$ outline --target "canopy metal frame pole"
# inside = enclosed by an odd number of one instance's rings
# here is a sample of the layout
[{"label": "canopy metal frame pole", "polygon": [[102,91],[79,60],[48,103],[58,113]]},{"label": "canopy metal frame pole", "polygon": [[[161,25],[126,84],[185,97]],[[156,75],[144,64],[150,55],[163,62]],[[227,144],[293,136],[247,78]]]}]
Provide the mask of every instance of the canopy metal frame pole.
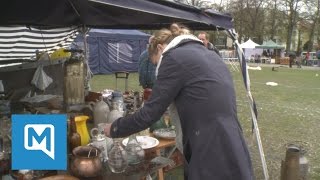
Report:
[{"label": "canopy metal frame pole", "polygon": [[252,119],[254,133],[255,133],[259,151],[260,157],[262,164],[265,180],[269,180],[269,176],[263,148],[259,129],[257,120],[257,116],[255,104],[254,100],[251,93],[250,86],[250,80],[246,62],[244,58],[244,53],[237,39],[237,34],[234,29],[229,29],[231,30],[228,30],[229,35],[231,36],[234,42],[234,44],[237,50],[239,61],[240,66],[241,68],[244,81],[248,99],[249,99],[249,102]]},{"label": "canopy metal frame pole", "polygon": [[80,28],[80,32],[81,32],[83,36],[84,50],[84,63],[86,67],[87,71],[86,73],[85,84],[85,88],[87,91],[87,93],[90,89],[89,82],[91,79],[93,75],[93,74],[88,63],[89,58],[88,47],[87,39],[87,35],[90,30],[90,28],[87,28],[84,24],[84,26]]}]

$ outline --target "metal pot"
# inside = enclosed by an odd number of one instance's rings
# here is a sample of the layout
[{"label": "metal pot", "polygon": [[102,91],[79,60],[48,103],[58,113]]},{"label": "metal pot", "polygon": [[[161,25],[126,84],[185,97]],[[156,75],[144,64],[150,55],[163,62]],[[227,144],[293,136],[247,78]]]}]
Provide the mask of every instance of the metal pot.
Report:
[{"label": "metal pot", "polygon": [[70,168],[73,175],[79,177],[95,177],[100,175],[102,168],[102,164],[99,156],[100,156],[101,151],[97,148],[89,146],[81,146],[74,148],[73,153],[74,157],[71,163],[71,167]]}]

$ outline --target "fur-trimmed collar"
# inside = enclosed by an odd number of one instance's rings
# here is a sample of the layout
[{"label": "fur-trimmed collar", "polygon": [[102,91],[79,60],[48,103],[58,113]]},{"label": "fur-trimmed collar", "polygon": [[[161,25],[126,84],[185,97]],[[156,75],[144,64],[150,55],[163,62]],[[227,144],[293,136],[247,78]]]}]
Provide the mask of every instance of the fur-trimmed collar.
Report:
[{"label": "fur-trimmed collar", "polygon": [[164,52],[165,53],[171,49],[172,49],[179,46],[182,42],[185,42],[194,41],[202,43],[202,41],[198,39],[198,38],[193,35],[181,35],[176,37],[166,46],[166,47],[162,53],[162,54],[157,65],[155,73],[156,77],[158,76],[158,71],[160,67],[162,60]]}]

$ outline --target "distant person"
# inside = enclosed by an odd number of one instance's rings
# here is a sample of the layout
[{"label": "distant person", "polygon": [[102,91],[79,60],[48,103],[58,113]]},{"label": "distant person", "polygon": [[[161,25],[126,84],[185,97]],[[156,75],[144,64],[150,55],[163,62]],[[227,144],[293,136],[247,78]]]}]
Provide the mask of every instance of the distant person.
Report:
[{"label": "distant person", "polygon": [[263,56],[267,57],[268,55],[267,51],[265,49],[262,54]]},{"label": "distant person", "polygon": [[291,54],[289,56],[289,66],[291,69],[294,62],[295,56]]},{"label": "distant person", "polygon": [[221,56],[218,49],[211,43],[209,41],[209,34],[203,31],[198,34],[198,38],[202,41],[205,46],[206,47],[210,50],[215,51],[221,58]]},{"label": "distant person", "polygon": [[302,57],[301,56],[301,51],[297,51],[296,60],[296,62],[297,68],[301,68]]},{"label": "distant person", "polygon": [[307,67],[308,63],[308,62],[310,58],[310,53],[309,50],[306,54],[305,59],[305,64]]},{"label": "distant person", "polygon": [[254,57],[254,62],[257,63],[258,63],[258,54],[255,54]]},{"label": "distant person", "polygon": [[[152,64],[152,63],[149,58],[148,48],[146,50],[142,52],[139,58],[138,70],[139,76],[139,83],[143,88],[144,89],[148,89],[146,88],[152,89],[155,79],[155,73],[156,65]],[[149,39],[149,45],[150,43],[154,37],[155,36],[151,36]]]}]

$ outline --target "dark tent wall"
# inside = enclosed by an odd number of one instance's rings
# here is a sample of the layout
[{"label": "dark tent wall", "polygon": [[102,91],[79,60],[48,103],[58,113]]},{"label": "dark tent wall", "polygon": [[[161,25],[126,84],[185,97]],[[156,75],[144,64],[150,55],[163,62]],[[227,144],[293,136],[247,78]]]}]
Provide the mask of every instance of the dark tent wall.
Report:
[{"label": "dark tent wall", "polygon": [[[89,58],[88,62],[91,70],[94,74],[109,74],[113,73],[117,71],[125,71],[134,72],[138,71],[138,62],[140,54],[147,48],[148,40],[150,36],[149,35],[137,30],[123,30],[101,29],[91,29],[88,34],[87,39],[88,44],[89,48]],[[78,46],[83,46],[83,37],[78,37],[75,41]]]}]

